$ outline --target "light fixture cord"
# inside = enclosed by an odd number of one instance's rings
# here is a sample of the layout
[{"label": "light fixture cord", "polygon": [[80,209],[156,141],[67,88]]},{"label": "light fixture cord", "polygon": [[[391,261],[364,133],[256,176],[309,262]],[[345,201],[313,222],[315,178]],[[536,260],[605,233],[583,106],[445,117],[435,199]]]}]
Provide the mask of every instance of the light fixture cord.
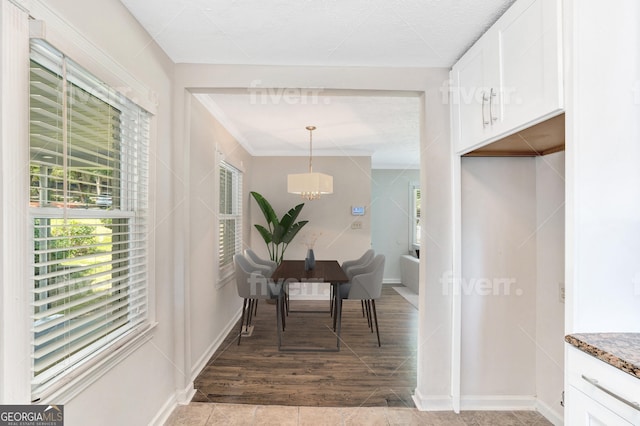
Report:
[{"label": "light fixture cord", "polygon": [[312,173],[312,134],[313,130],[311,129],[309,130],[310,134],[310,141],[309,160],[309,173]]}]

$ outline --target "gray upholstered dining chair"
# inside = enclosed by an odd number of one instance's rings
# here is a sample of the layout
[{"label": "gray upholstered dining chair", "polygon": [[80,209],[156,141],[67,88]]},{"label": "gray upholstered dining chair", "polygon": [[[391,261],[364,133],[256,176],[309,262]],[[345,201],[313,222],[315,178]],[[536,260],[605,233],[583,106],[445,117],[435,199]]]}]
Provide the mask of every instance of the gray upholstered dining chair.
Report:
[{"label": "gray upholstered dining chair", "polygon": [[[245,256],[249,258],[252,262],[263,267],[269,268],[267,277],[271,277],[278,265],[276,262],[269,259],[264,259],[260,257],[251,249],[244,249]],[[285,314],[288,315],[289,313],[289,293],[285,283],[284,294],[284,302]],[[257,302],[255,305],[256,312],[257,314]]]},{"label": "gray upholstered dining chair", "polygon": [[235,270],[235,277],[238,295],[243,298],[243,305],[239,336],[238,337],[238,346],[240,343],[242,333],[245,328],[251,325],[253,315],[257,301],[261,299],[272,299],[276,300],[276,322],[279,323],[280,316],[284,322],[281,310],[281,300],[282,290],[281,286],[273,282],[267,275],[270,275],[266,267],[257,265],[241,254],[235,254],[233,259]]},{"label": "gray upholstered dining chair", "polygon": [[[373,259],[375,255],[375,251],[373,249],[369,249],[363,253],[361,257],[357,259],[344,261],[341,266],[346,275],[350,278],[351,280],[352,276],[349,271],[355,268],[361,267],[368,264]],[[334,309],[334,293],[333,295],[334,286],[331,287],[330,304],[330,309],[332,316]],[[363,301],[362,307],[363,317],[365,313],[364,305]]]},{"label": "gray upholstered dining chair", "polygon": [[375,250],[371,249],[366,250],[361,257],[357,259],[344,261],[341,266],[344,272],[351,278],[349,274],[349,270],[354,267],[363,266],[369,263],[373,259],[375,255]]},{"label": "gray upholstered dining chair", "polygon": [[251,249],[245,249],[244,252],[245,256],[251,260],[255,264],[268,267],[270,271],[268,277],[274,272],[277,266],[276,262],[269,259],[264,259],[260,257]]},{"label": "gray upholstered dining chair", "polygon": [[384,272],[385,259],[384,255],[376,255],[367,265],[359,266],[350,269],[351,274],[349,283],[340,285],[340,297],[343,299],[360,300],[364,302],[369,327],[373,333],[374,325],[377,336],[378,344],[381,347],[375,300],[380,299]]}]

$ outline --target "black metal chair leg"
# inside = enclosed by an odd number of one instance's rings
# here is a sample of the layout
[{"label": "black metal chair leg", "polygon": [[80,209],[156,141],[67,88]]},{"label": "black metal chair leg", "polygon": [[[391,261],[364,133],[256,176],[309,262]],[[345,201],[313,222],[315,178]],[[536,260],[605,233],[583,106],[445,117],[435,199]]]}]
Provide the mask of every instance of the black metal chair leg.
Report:
[{"label": "black metal chair leg", "polygon": [[246,326],[248,327],[252,325],[253,315],[253,313],[255,309],[255,299],[249,299],[249,304],[248,308]]},{"label": "black metal chair leg", "polygon": [[361,300],[362,314],[363,317],[365,317],[365,301],[363,300]]},{"label": "black metal chair leg", "polygon": [[[337,314],[338,314],[337,310],[338,308],[337,303],[334,299],[333,308],[333,331],[336,332],[337,320]],[[334,298],[338,297],[337,293],[334,293]],[[340,291],[339,288],[336,288],[335,291]]]},{"label": "black metal chair leg", "polygon": [[371,330],[372,333],[373,331],[373,322],[371,314],[371,308],[370,301],[368,300],[364,300],[367,316],[368,325]]},{"label": "black metal chair leg", "polygon": [[243,301],[243,306],[241,320],[240,331],[238,337],[238,343],[236,344],[240,345],[241,336],[242,336],[244,320],[245,316],[245,310],[247,305],[247,301],[246,297]]},{"label": "black metal chair leg", "polygon": [[377,338],[379,347],[381,346],[380,339],[378,324],[377,315],[375,304],[375,300],[372,299],[371,301],[372,305],[374,318],[376,330]]}]

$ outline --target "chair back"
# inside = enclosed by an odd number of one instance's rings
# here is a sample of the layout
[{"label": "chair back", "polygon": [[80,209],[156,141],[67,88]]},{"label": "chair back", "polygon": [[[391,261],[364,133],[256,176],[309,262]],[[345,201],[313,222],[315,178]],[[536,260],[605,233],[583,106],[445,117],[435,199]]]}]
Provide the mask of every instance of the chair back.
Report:
[{"label": "chair back", "polygon": [[366,265],[365,269],[357,274],[352,279],[348,297],[350,299],[360,299],[367,300],[380,298],[384,273],[385,255],[376,255],[370,263]]},{"label": "chair back", "polygon": [[254,263],[258,265],[264,266],[269,268],[269,272],[266,276],[270,277],[275,270],[277,266],[276,262],[269,259],[264,259],[260,257],[251,249],[245,249],[244,252],[246,257],[250,259]]},{"label": "chair back", "polygon": [[375,252],[373,249],[369,249],[364,252],[362,256],[358,259],[354,260],[350,260],[343,262],[342,267],[345,273],[350,279],[355,274],[351,270],[355,268],[362,267],[370,263],[373,258],[374,258]]},{"label": "chair back", "polygon": [[272,281],[265,276],[265,268],[255,265],[244,256],[240,254],[236,254],[233,258],[235,269],[235,277],[238,295],[243,298],[254,299],[269,299],[277,297],[278,294],[277,287]]}]

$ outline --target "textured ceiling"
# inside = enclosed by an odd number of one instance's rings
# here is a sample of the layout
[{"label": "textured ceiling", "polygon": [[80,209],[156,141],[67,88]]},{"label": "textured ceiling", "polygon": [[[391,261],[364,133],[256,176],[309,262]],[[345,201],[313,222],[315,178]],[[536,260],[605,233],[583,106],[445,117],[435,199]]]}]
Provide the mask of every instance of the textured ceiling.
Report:
[{"label": "textured ceiling", "polygon": [[267,156],[308,155],[309,145],[309,133],[305,128],[308,124],[318,127],[313,133],[313,156],[367,155],[372,157],[372,165],[376,168],[419,168],[419,117],[420,105],[418,95],[404,94],[384,95],[365,93],[319,93],[297,102],[294,96],[288,98],[290,102],[269,102],[269,97],[248,93],[244,90],[238,93],[210,94],[197,95],[198,99],[211,111],[231,134],[253,155]]},{"label": "textured ceiling", "polygon": [[[335,66],[416,67],[450,67],[483,32],[500,16],[514,0],[161,0],[120,0],[175,63]],[[307,108],[279,103],[251,105],[244,94],[213,94],[204,102],[235,136],[255,155],[281,154],[306,155],[294,142],[308,136],[303,126],[299,129],[291,128],[287,117],[304,115],[306,123],[317,125],[318,153],[373,152],[373,167],[405,167],[414,162],[418,151],[418,112],[416,98],[365,94],[345,96],[326,95],[319,104]]]}]

